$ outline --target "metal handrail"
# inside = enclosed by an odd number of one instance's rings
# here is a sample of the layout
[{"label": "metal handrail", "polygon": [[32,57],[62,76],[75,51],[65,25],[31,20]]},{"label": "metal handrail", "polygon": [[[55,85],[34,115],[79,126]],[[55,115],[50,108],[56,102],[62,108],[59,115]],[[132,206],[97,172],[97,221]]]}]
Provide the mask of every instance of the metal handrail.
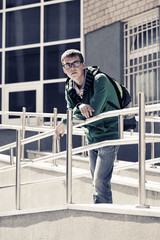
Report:
[{"label": "metal handrail", "polygon": [[[82,153],[94,148],[94,149],[105,146],[114,145],[121,145],[138,144],[140,145],[139,141],[138,132],[137,134],[133,134],[127,138],[126,139],[124,138],[116,140],[112,140],[108,141],[108,140],[98,143],[80,147],[74,148],[69,155],[70,156],[68,160],[68,161],[71,167],[70,159],[69,161],[70,157],[72,160],[72,154]],[[139,107],[135,107],[133,108],[129,108],[121,110],[118,110],[100,114],[84,121],[81,120],[79,123],[73,126],[73,133],[75,133],[79,135],[83,135],[84,133],[78,129],[77,128],[83,125],[89,124],[89,123],[109,117],[118,116],[122,116],[130,114],[141,114],[139,111]],[[21,146],[34,141],[44,138],[48,136],[54,135],[54,129],[49,128],[44,126],[39,128],[35,127],[31,127],[25,126],[25,130],[27,129],[33,131],[38,129],[41,133],[26,139],[21,139],[20,143]],[[32,162],[36,162],[41,161],[43,162],[47,160],[47,161],[64,157],[65,157],[67,152],[71,149],[67,149],[67,151],[60,152],[58,153],[52,153],[42,157],[32,160]],[[160,136],[157,134],[151,133],[153,134],[145,134],[145,143],[151,142],[159,142],[160,140]],[[145,106],[145,112],[151,112],[160,110],[160,104],[156,104],[149,106]],[[30,113],[25,113],[26,115],[24,116],[28,116],[31,114],[35,116],[52,117],[54,116],[54,114]],[[12,143],[0,148],[0,150],[9,148],[18,146],[18,143]],[[71,196],[72,192],[71,189],[65,189],[67,190],[69,195],[67,196],[68,202],[69,203],[71,203]],[[5,125],[7,127],[8,126],[12,127],[18,131],[22,130],[22,126],[16,126]],[[139,206],[144,207],[146,207],[145,202],[145,198],[144,198],[139,202]],[[62,117],[66,116],[66,114],[57,114],[57,117]],[[71,182],[70,182],[69,181],[67,188],[68,188],[72,186]],[[21,166],[22,167],[26,166],[31,163],[26,163]],[[11,112],[5,112],[5,114],[10,114]],[[15,115],[15,111],[11,114]],[[68,123],[68,125],[72,125],[72,123]],[[20,208],[20,206],[17,206],[17,209]],[[157,123],[158,122],[158,118],[156,118]],[[158,161],[156,158],[154,162]],[[0,112],[0,114],[3,113],[4,115],[4,112]],[[143,136],[142,140],[143,142],[144,134]],[[20,113],[16,113],[17,114],[21,115]],[[72,178],[71,176],[70,181],[71,181]],[[3,125],[0,125],[1,128]],[[154,118],[150,118],[151,120]],[[17,199],[19,199],[18,196]],[[144,196],[144,191],[143,194]]]}]

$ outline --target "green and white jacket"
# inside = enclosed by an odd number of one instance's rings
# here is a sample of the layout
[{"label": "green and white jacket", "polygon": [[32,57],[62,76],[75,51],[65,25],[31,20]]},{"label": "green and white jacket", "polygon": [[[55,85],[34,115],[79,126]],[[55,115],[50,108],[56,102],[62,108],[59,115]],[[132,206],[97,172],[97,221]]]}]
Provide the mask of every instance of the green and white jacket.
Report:
[{"label": "green and white jacket", "polygon": [[[93,116],[97,115],[101,113],[116,110],[106,102],[108,101],[112,102],[117,106],[119,106],[119,103],[116,92],[113,86],[108,78],[102,73],[97,73],[99,69],[98,67],[87,67],[86,70],[86,76],[83,96],[82,99],[78,96],[74,88],[73,80],[69,78],[67,79],[65,89],[65,96],[67,103],[67,108],[73,109],[73,118],[80,119],[86,119],[82,115],[78,107],[82,103],[88,104],[94,109]],[[106,140],[118,139],[118,117],[113,117],[111,118],[106,118],[102,120],[99,120],[90,124],[84,125],[85,133],[87,137],[88,143],[94,143]],[[66,123],[65,119],[63,123]]]}]

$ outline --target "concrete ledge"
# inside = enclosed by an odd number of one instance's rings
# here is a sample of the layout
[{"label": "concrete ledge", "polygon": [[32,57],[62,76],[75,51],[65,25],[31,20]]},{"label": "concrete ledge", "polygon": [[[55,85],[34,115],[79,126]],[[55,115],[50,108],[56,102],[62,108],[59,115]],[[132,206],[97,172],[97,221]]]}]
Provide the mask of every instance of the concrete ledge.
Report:
[{"label": "concrete ledge", "polygon": [[10,216],[14,216],[32,214],[47,212],[51,212],[65,210],[72,210],[92,212],[106,213],[110,213],[126,215],[146,216],[147,217],[156,217],[160,218],[160,207],[148,207],[150,208],[144,206],[140,207],[135,205],[128,205],[108,204],[65,204],[63,205],[55,205],[54,207],[36,208],[32,209],[16,210],[8,211],[4,212],[0,212],[0,218]]},{"label": "concrete ledge", "polygon": [[2,212],[0,212],[0,219],[4,217],[15,216],[25,215],[30,214],[42,213],[47,212],[45,213],[50,212],[58,211],[63,210],[64,210],[68,209],[68,205],[66,204],[62,205],[54,205],[54,207],[37,208],[29,209],[17,210],[13,210]]},{"label": "concrete ledge", "polygon": [[142,239],[149,240],[153,239],[157,240],[160,239],[160,233],[159,229],[160,219],[160,214],[159,209],[135,209],[135,207],[131,206],[105,205],[107,204],[99,205],[85,205],[69,204],[71,205],[58,206],[54,209],[42,209],[31,211],[29,210],[12,212],[10,215],[0,216],[0,240],[20,240],[24,239],[31,240],[70,240],[94,240],[98,239],[117,240],[121,239],[126,240],[138,240]]},{"label": "concrete ledge", "polygon": [[150,217],[156,217],[160,218],[160,207],[151,207],[149,208],[144,206],[140,207],[135,205],[136,206],[126,205],[108,204],[70,204],[68,207],[68,209],[73,210],[88,211],[92,212],[111,213],[129,215],[143,216]]}]

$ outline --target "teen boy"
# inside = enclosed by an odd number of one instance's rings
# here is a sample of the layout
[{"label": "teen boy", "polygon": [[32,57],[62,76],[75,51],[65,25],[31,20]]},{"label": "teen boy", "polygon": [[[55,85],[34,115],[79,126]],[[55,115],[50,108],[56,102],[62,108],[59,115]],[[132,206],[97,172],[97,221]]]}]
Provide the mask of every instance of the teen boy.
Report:
[{"label": "teen boy", "polygon": [[[99,68],[95,67],[88,67],[86,68],[83,56],[81,52],[75,49],[71,49],[64,52],[61,57],[61,60],[64,73],[68,76],[66,83],[65,91],[65,95],[67,103],[67,108],[73,108],[73,118],[86,119],[104,112],[115,110],[112,106],[107,103],[108,101],[112,102],[117,106],[119,106],[119,102],[115,90],[113,86],[107,77],[102,73],[97,73]],[[111,180],[115,156],[118,150],[118,146],[108,146],[102,147],[89,151],[90,167],[94,189],[93,198],[94,203],[112,203]],[[86,130],[85,133],[87,138],[88,144],[94,143],[106,140],[118,139],[118,117],[113,117],[111,118],[107,118],[88,124],[84,126]],[[59,135],[63,136],[66,130],[66,121],[64,120],[57,125],[55,132],[58,140],[59,139]]]}]

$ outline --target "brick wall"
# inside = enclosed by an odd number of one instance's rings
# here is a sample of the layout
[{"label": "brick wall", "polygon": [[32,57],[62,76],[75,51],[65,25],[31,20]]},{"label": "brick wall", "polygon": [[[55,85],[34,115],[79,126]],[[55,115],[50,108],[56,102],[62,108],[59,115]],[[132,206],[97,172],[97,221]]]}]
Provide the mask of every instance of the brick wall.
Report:
[{"label": "brick wall", "polygon": [[148,10],[150,10],[158,6],[160,6],[160,0],[83,0],[84,2],[84,34],[93,31],[102,27],[127,18],[144,12]]}]

